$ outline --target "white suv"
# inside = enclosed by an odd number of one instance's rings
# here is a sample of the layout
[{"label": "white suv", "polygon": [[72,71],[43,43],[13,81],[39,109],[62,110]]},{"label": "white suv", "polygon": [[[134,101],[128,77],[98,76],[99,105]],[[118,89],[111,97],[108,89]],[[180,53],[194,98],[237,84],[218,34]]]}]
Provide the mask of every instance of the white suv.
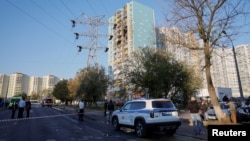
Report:
[{"label": "white suv", "polygon": [[138,99],[140,100],[136,100],[128,101],[128,102],[124,104],[122,108],[113,112],[112,117],[112,124],[113,128],[117,131],[120,130],[120,127],[128,127],[136,130],[135,131],[135,132],[138,137],[144,137],[148,134],[147,133],[159,130],[166,131],[164,132],[168,135],[174,135],[176,131],[181,124],[181,120],[179,116],[178,117],[178,112],[175,106],[170,99]]}]

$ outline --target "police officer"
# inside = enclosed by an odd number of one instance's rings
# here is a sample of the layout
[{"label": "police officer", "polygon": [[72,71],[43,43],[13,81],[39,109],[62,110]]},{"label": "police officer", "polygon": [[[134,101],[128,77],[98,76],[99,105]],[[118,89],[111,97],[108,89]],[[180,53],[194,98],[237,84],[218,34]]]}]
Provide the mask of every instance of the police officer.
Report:
[{"label": "police officer", "polygon": [[31,107],[31,103],[29,99],[27,99],[26,104],[26,118],[29,118],[30,114]]},{"label": "police officer", "polygon": [[14,101],[12,106],[12,110],[11,119],[14,119],[15,117],[16,110],[18,109],[18,105],[16,101]]}]

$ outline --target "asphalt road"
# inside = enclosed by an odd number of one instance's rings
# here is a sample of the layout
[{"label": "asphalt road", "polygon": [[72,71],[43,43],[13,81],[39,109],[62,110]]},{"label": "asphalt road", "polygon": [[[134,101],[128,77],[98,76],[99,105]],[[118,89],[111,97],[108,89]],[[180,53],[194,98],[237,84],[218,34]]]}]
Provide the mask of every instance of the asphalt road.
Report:
[{"label": "asphalt road", "polygon": [[[110,124],[106,124],[104,115],[103,117],[103,111],[85,110],[85,116],[83,122],[79,122],[76,110],[71,108],[59,106],[55,106],[51,108],[46,107],[41,107],[40,105],[36,106],[33,106],[30,114],[31,116],[30,118],[18,119],[10,119],[11,111],[9,110],[0,110],[0,141],[11,141],[15,140],[22,141],[65,141],[63,140],[72,141],[85,141],[83,140],[92,141],[97,141],[101,140],[108,141],[112,140],[113,141],[161,141],[165,140],[174,141],[207,141],[207,135],[200,135],[196,136],[192,134],[192,127],[188,125],[188,121],[184,117],[184,114],[182,114],[183,120],[181,127],[177,131],[177,133],[173,136],[167,136],[163,133],[158,132],[153,134],[146,138],[142,139],[136,137],[133,130],[124,128],[121,132],[117,132],[113,130]],[[186,115],[188,119],[188,115]]]}]

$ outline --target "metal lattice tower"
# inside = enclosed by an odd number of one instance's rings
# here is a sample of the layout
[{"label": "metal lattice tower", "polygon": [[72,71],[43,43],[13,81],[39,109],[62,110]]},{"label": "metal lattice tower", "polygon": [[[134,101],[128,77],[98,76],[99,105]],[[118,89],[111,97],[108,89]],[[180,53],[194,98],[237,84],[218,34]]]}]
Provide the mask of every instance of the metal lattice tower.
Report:
[{"label": "metal lattice tower", "polygon": [[78,52],[81,52],[82,49],[88,49],[88,55],[87,64],[87,68],[93,66],[98,67],[98,61],[97,50],[105,49],[105,52],[109,51],[108,50],[108,48],[103,46],[99,46],[98,39],[98,37],[107,37],[108,35],[99,33],[99,27],[102,26],[106,25],[108,24],[104,22],[101,20],[105,17],[103,16],[91,17],[87,17],[84,13],[83,16],[84,18],[81,20],[71,20],[72,24],[72,28],[73,26],[74,28],[77,23],[82,24],[86,24],[89,26],[89,30],[88,32],[78,33],[74,33],[77,40],[79,37],[80,36],[84,36],[89,38],[87,45],[83,46],[77,46],[78,48]]}]

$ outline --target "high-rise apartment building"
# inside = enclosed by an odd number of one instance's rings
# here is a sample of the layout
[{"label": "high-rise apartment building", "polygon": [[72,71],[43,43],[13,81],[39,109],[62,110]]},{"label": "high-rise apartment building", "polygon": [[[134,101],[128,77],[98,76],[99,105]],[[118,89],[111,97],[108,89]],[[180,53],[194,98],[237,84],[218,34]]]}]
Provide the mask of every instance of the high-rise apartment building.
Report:
[{"label": "high-rise apartment building", "polygon": [[[212,63],[212,77],[214,81],[215,86],[220,87],[228,87],[232,89],[233,96],[236,97],[240,97],[239,86],[236,70],[235,62],[233,54],[232,48],[225,48],[221,49],[215,49],[213,54]],[[250,44],[246,44],[248,45],[240,45],[235,47],[236,55],[240,77],[243,92],[243,96],[246,97],[250,96]]]},{"label": "high-rise apartment building", "polygon": [[0,74],[0,96],[1,98],[6,97],[8,89],[9,77],[9,76],[4,74]]},{"label": "high-rise apartment building", "polygon": [[212,63],[211,70],[211,74],[214,86],[217,87],[231,88],[233,96],[235,97],[239,97],[240,95],[239,91],[239,87],[237,78],[235,62],[234,59],[232,49],[228,48],[218,48],[213,50],[211,62]]},{"label": "high-rise apartment building", "polygon": [[250,96],[250,44],[246,44],[244,45],[240,45],[235,48],[237,59],[238,65],[240,76],[243,92],[243,95],[246,96]]},{"label": "high-rise apartment building", "polygon": [[[213,50],[212,55],[211,64],[212,62],[211,70],[211,74],[213,82],[215,88],[231,88],[233,97],[240,97],[239,85],[236,70],[235,62],[232,50],[232,48],[217,48]],[[203,51],[199,50],[191,50],[187,48],[175,45],[171,45],[171,43],[164,44],[158,43],[167,51],[172,53],[175,59],[186,62],[187,64],[192,66],[197,74],[201,76],[202,80],[202,84],[200,90],[197,90],[197,96],[204,97],[208,96],[207,83],[205,73],[203,66],[205,65],[204,59],[204,55]],[[240,45],[235,48],[236,52],[237,61],[238,63],[241,82],[244,97],[250,96],[250,55],[250,44],[246,45]],[[167,36],[173,36],[171,30],[173,30],[178,33],[184,38],[191,37],[191,41],[197,45],[197,46],[202,47],[202,43],[198,40],[193,40],[191,36],[183,33],[179,33],[178,29],[174,28],[169,28],[161,27],[158,32]]]},{"label": "high-rise apartment building", "polygon": [[18,94],[26,93],[28,96],[32,94],[39,94],[41,99],[42,98],[45,97],[52,92],[54,87],[60,80],[59,78],[53,75],[50,75],[41,77],[33,76],[29,76],[25,74],[19,72],[11,74],[9,76],[4,74],[0,74],[0,97],[3,98],[8,98]]},{"label": "high-rise apartment building", "polygon": [[132,52],[140,48],[147,47],[156,47],[155,24],[154,10],[151,8],[135,1],[128,2],[123,8],[117,10],[113,16],[109,18],[109,23],[111,23],[108,30],[110,37],[108,44],[109,50],[108,54],[109,76],[114,79],[115,83],[114,84],[115,87],[119,85],[116,80],[123,79],[122,76],[118,75],[123,66],[123,65],[130,56]]},{"label": "high-rise apartment building", "polygon": [[22,94],[20,93],[26,92],[27,94],[28,90],[29,83],[29,79],[28,75],[18,72],[17,73],[11,74],[10,75],[8,87],[7,96],[10,97],[11,97],[17,94]]},{"label": "high-rise apartment building", "polygon": [[42,89],[42,78],[40,77],[35,76],[31,76],[30,78],[29,85],[30,86],[29,89],[28,93],[31,94],[37,94],[41,93]]},{"label": "high-rise apartment building", "polygon": [[[49,75],[47,76],[43,76],[42,79],[42,83],[41,87],[42,85],[42,90],[46,90],[45,94],[46,93],[52,93],[54,87],[59,80],[59,78],[58,78],[53,75]],[[43,94],[45,97],[44,93],[43,91]]]}]

